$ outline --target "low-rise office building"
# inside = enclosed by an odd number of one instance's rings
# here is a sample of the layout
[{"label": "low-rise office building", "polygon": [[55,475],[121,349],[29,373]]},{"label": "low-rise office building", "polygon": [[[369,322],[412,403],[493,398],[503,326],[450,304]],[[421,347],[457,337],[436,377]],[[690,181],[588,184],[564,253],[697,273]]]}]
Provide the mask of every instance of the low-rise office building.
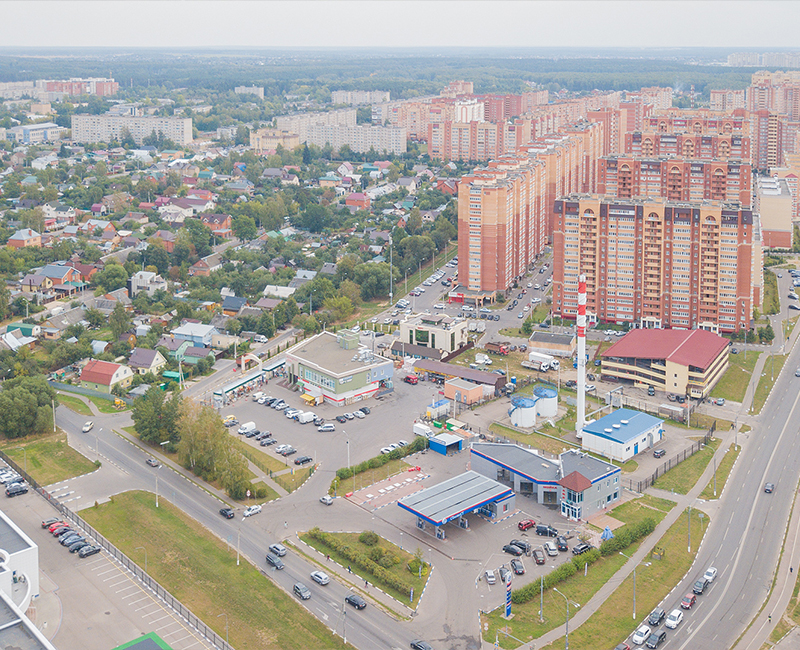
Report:
[{"label": "low-rise office building", "polygon": [[389,359],[373,354],[371,350],[360,344],[358,334],[345,329],[335,333],[324,331],[295,345],[287,351],[285,364],[290,383],[300,386],[307,395],[337,405],[347,405],[373,396],[384,388],[390,388],[393,379],[394,363]]},{"label": "low-rise office building", "polygon": [[712,332],[701,330],[634,329],[630,331],[621,339],[601,354],[601,374],[641,386],[653,386],[655,389],[696,398],[703,398],[707,396],[728,368],[728,340]]},{"label": "low-rise office building", "polygon": [[663,420],[642,412],[629,409],[621,408],[583,427],[581,441],[583,449],[624,463],[639,453],[652,448],[663,439]]},{"label": "low-rise office building", "polygon": [[468,340],[468,324],[466,320],[457,319],[441,314],[421,314],[409,316],[400,323],[400,342],[438,349],[450,353],[467,344]]}]

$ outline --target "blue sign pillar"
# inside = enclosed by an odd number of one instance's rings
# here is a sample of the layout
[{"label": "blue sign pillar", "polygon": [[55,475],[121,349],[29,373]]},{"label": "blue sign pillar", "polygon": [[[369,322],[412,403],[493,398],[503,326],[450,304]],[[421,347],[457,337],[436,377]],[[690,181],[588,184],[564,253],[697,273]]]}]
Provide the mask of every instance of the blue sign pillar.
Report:
[{"label": "blue sign pillar", "polygon": [[509,572],[506,576],[506,593],[505,618],[509,618],[511,614],[511,573]]}]

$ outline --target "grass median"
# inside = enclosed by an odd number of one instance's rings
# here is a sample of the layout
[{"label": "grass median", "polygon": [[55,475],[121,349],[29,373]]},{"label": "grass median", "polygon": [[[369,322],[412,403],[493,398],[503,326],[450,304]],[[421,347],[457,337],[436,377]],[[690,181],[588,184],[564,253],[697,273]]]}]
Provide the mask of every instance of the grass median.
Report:
[{"label": "grass median", "polygon": [[92,412],[88,405],[80,399],[76,397],[59,393],[58,398],[59,403],[77,413],[88,417],[92,417]]},{"label": "grass median", "polygon": [[123,402],[123,406],[117,408],[114,404],[114,400],[113,396],[108,400],[90,395],[89,399],[97,408],[101,413],[110,414],[127,411],[129,407]]},{"label": "grass median", "polygon": [[762,375],[759,380],[753,400],[752,412],[758,414],[763,407],[781,370],[785,364],[788,354],[776,355],[773,354],[767,357]]},{"label": "grass median", "polygon": [[[574,650],[595,650],[599,647],[598,640],[602,640],[603,647],[611,647],[624,641],[647,614],[661,602],[692,566],[701,534],[710,523],[708,516],[696,510],[691,511],[691,552],[688,545],[689,517],[684,514],[668,529],[646,561],[638,565],[636,575],[636,606],[637,620],[632,619],[633,603],[633,577],[628,575],[622,582],[615,576],[609,581],[618,585],[616,589],[584,624],[570,630],[570,647]],[[674,593],[674,602],[664,602],[664,609],[669,612],[677,606],[683,593]],[[559,650],[565,643],[563,637],[544,647],[548,650]],[[579,596],[565,589],[564,593],[570,599],[583,604]],[[558,596],[559,611],[564,611],[564,600]]]},{"label": "grass median", "polygon": [[709,396],[741,403],[744,399],[747,388],[760,352],[750,351],[746,354],[742,353],[735,355],[729,355],[729,367],[711,392]]},{"label": "grass median", "polygon": [[701,449],[659,477],[652,485],[659,489],[672,491],[678,494],[686,494],[697,482],[713,456],[720,443],[720,439],[713,439]]},{"label": "grass median", "polygon": [[151,494],[137,491],[114,495],[113,501],[81,511],[82,516],[131,558],[143,564],[144,553],[136,547],[147,549],[149,574],[219,634],[225,635],[226,621],[217,615],[224,611],[228,617],[228,626],[231,646],[239,648],[279,648],[283,650],[328,649],[345,649],[341,639],[332,635],[330,630],[260,572],[258,568],[245,561],[237,568],[235,551],[163,498],[157,510]]},{"label": "grass median", "polygon": [[2,446],[4,452],[31,475],[34,479],[42,485],[48,485],[88,473],[96,469],[97,465],[68,445],[66,433],[60,430],[56,434],[51,433],[46,435],[5,441]]},{"label": "grass median", "polygon": [[[732,443],[716,469],[716,477],[711,479],[699,496],[700,498],[709,500],[718,498],[726,484],[727,479],[740,452],[740,448],[738,448]],[[716,486],[716,495],[715,492],[715,484]]]},{"label": "grass median", "polygon": [[314,473],[315,466],[302,468],[292,467],[291,471],[278,475],[273,475],[273,480],[290,493],[297,489],[301,485]]}]

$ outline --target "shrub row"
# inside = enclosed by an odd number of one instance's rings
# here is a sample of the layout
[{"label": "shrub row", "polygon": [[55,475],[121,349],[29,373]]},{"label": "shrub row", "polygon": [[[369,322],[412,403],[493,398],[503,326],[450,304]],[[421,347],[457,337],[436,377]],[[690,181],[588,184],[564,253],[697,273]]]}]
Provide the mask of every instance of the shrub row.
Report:
[{"label": "shrub row", "polygon": [[[343,542],[333,535],[315,527],[309,531],[308,535],[344,557],[351,563],[372,575],[376,581],[394,589],[404,596],[409,597],[411,593],[411,587],[385,568],[349,545]],[[388,552],[387,556],[394,556]]]},{"label": "shrub row", "polygon": [[614,533],[614,537],[601,543],[600,548],[600,553],[604,556],[612,555],[626,548],[638,540],[648,535],[654,531],[656,526],[655,522],[652,518],[647,518],[635,524],[628,524],[617,529]]},{"label": "shrub row", "polygon": [[[549,573],[544,578],[544,588],[549,589],[556,586],[584,568],[584,564],[592,564],[602,556],[597,549],[593,549],[573,558],[569,561],[565,562]],[[540,581],[535,581],[519,589],[512,591],[512,601],[516,604],[522,604],[539,597],[540,591]]]},{"label": "shrub row", "polygon": [[415,436],[415,439],[408,445],[404,447],[400,447],[387,454],[382,454],[367,460],[355,466],[337,469],[336,476],[340,481],[350,478],[356,474],[381,467],[388,463],[389,461],[403,458],[409,455],[425,449],[427,445],[427,440],[420,436]]}]

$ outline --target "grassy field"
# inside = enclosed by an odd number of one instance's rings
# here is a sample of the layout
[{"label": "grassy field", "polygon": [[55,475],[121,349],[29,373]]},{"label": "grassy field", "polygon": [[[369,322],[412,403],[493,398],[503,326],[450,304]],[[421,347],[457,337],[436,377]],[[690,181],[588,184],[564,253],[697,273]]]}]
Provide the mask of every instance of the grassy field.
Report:
[{"label": "grassy field", "polygon": [[764,314],[777,314],[780,310],[780,304],[779,300],[777,278],[773,271],[765,270],[763,274],[764,284],[764,292],[762,308]]},{"label": "grassy field", "polygon": [[720,443],[720,439],[715,439],[699,451],[668,471],[654,482],[653,486],[664,490],[673,491],[679,494],[686,494],[696,483],[707,466]]},{"label": "grassy field", "polygon": [[[341,481],[339,492],[343,494],[352,491],[356,491],[402,472],[406,472],[411,465],[404,460],[400,459],[393,459],[380,467],[367,470],[356,474],[352,477]],[[329,494],[334,495],[334,486],[337,480],[335,477],[329,490]]]},{"label": "grassy field", "polygon": [[718,397],[737,402],[742,402],[760,352],[749,351],[747,355],[743,353],[736,355],[729,355],[729,367],[711,392],[711,397]]},{"label": "grassy field", "polygon": [[[637,616],[639,621],[661,601],[689,569],[694,559],[698,541],[702,536],[702,532],[710,523],[707,515],[701,520],[698,511],[694,510],[691,517],[692,552],[687,548],[688,516],[681,516],[668,530],[656,546],[664,551],[661,560],[651,554],[647,562],[639,565],[636,572]],[[633,632],[637,624],[632,618],[633,581],[632,576],[625,579],[614,592],[582,626],[570,630],[570,649],[575,650],[597,650],[598,639],[602,639],[604,647],[610,647],[625,640],[628,635]],[[563,619],[564,599],[555,594],[559,601],[553,601],[548,613],[547,599],[545,605],[546,615],[555,616],[559,610]],[[544,648],[548,650],[559,650],[565,643],[563,637]],[[586,602],[570,590],[562,590],[568,598],[582,604]]]},{"label": "grassy field", "polygon": [[771,355],[771,358],[767,358],[762,375],[759,380],[753,400],[752,410],[755,414],[760,412],[774,384],[789,354],[783,354],[781,355]]},{"label": "grassy field", "polygon": [[717,495],[714,494],[714,478],[712,478],[699,496],[701,499],[715,499],[721,496],[724,487],[731,470],[740,452],[740,448],[736,449],[732,443],[716,470],[716,479]]},{"label": "grassy field", "polygon": [[654,519],[658,525],[666,515],[677,504],[669,500],[655,497],[648,495],[624,503],[619,505],[609,512],[610,516],[627,524],[634,524],[648,518]]},{"label": "grassy field", "polygon": [[274,475],[272,478],[282,487],[291,493],[309,478],[313,472],[314,467],[308,467],[300,468],[292,465],[291,471],[278,475]]},{"label": "grassy field", "polygon": [[66,395],[62,393],[58,393],[58,399],[59,403],[79,414],[91,417],[92,413],[88,405],[80,399],[70,395]]},{"label": "grassy field", "polygon": [[528,444],[538,449],[552,453],[557,454],[561,453],[566,448],[579,448],[579,445],[574,445],[565,441],[554,439],[535,433],[527,434],[497,423],[492,423],[489,428],[491,432],[497,435],[514,440],[524,444]]},{"label": "grassy field", "polygon": [[[414,598],[412,606],[418,603],[427,579],[427,572],[421,578],[409,571],[406,565],[414,558],[414,554],[405,550],[381,537],[377,545],[398,557],[401,561],[386,570],[413,588]],[[363,580],[367,580],[401,602],[408,603],[409,598],[381,581],[372,574],[358,567],[352,566],[352,572]],[[324,554],[329,554],[331,558],[343,566],[349,566],[350,562],[345,558],[320,541],[312,538],[308,534],[304,534],[300,537],[308,544]],[[367,556],[371,547],[359,542],[359,533],[333,533],[335,537],[346,542],[350,546]],[[409,542],[416,544],[415,540],[409,538]],[[425,556],[426,568],[428,558]]]},{"label": "grassy field", "polygon": [[34,479],[42,485],[48,485],[93,471],[97,466],[91,461],[70,447],[67,442],[67,435],[60,429],[56,434],[51,433],[41,436],[4,441],[2,445],[3,451],[28,472]]},{"label": "grassy field", "polygon": [[113,496],[112,502],[82,511],[82,516],[131,558],[140,558],[143,554],[135,548],[144,545],[148,555],[148,572],[161,584],[219,634],[225,635],[226,621],[217,615],[221,612],[227,613],[231,646],[241,648],[279,648],[287,650],[304,650],[308,648],[345,649],[340,638],[332,635],[330,630],[298,604],[296,599],[286,593],[259,572],[258,568],[245,561],[237,568],[235,551],[162,497],[158,510],[149,492],[129,492]]},{"label": "grassy field", "polygon": [[128,406],[123,403],[123,407],[117,409],[114,405],[113,399],[111,401],[96,397],[90,395],[89,399],[98,409],[101,413],[110,414],[121,412],[128,410]]},{"label": "grassy field", "polygon": [[263,500],[258,498],[258,502],[261,503],[271,501],[278,498],[279,494],[271,487],[262,481],[257,482],[252,484],[252,488],[258,489],[262,488],[266,489],[267,493],[266,497]]},{"label": "grassy field", "polygon": [[238,436],[231,436],[235,447],[249,460],[263,471],[268,474],[284,470],[288,467],[288,463],[283,457],[277,458],[266,453],[259,448],[255,448],[247,443]]}]

